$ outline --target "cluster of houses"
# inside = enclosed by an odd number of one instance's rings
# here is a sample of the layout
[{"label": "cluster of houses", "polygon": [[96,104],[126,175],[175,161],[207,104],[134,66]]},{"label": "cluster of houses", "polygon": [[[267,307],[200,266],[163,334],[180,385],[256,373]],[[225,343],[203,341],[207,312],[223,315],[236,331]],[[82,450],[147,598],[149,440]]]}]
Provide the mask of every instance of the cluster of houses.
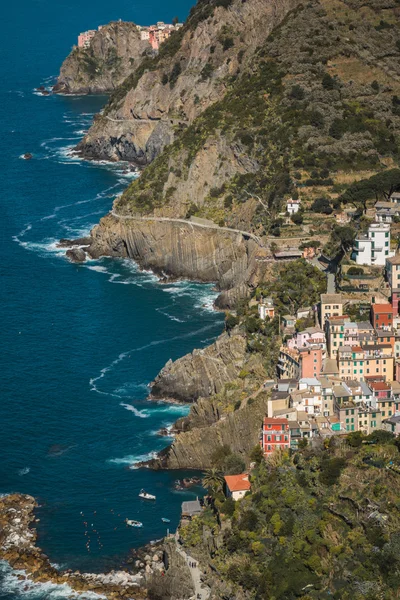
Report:
[{"label": "cluster of houses", "polygon": [[182,23],[170,24],[166,24],[160,20],[156,25],[146,26],[136,26],[140,32],[141,40],[144,41],[148,41],[154,50],[158,50],[161,43],[168,39],[171,34],[175,31],[181,28],[183,25]]},{"label": "cluster of houses", "polygon": [[[153,49],[154,50],[158,50],[161,43],[168,39],[172,32],[179,29],[184,25],[181,23],[169,24],[159,21],[155,25],[147,26],[143,26],[137,25],[140,35],[142,41],[148,41]],[[83,48],[88,48],[92,39],[97,32],[101,30],[103,26],[99,26],[97,30],[89,30],[80,33],[78,37],[78,47]]]},{"label": "cluster of houses", "polygon": [[[392,294],[392,303],[371,303],[369,320],[354,322],[344,311],[344,300],[341,294],[322,294],[318,309],[315,315],[316,325],[300,331],[295,330],[296,319],[303,316],[303,311],[290,319],[288,315],[284,320],[285,331],[287,338],[280,350],[278,365],[278,379],[271,392],[267,416],[264,420],[261,441],[266,457],[278,447],[296,448],[300,439],[319,435],[323,437],[355,431],[361,431],[367,435],[377,429],[385,429],[396,434],[400,434],[400,324],[399,305],[400,283],[400,255],[386,258],[386,271]],[[272,299],[260,301],[259,312],[261,319],[274,316]],[[309,313],[314,314],[310,308],[305,308]]]}]

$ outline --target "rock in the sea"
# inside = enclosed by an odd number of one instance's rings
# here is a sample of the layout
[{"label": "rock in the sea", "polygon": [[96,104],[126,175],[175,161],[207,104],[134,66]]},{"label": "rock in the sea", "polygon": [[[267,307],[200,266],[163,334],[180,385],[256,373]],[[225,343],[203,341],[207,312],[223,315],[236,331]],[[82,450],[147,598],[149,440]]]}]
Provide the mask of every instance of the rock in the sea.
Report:
[{"label": "rock in the sea", "polygon": [[86,258],[86,254],[84,250],[81,248],[74,248],[67,250],[66,254],[67,258],[73,262],[77,263],[81,263],[85,262]]},{"label": "rock in the sea", "polygon": [[28,152],[23,154],[23,158],[26,160],[31,160],[33,157],[32,153]]},{"label": "rock in the sea", "polygon": [[70,239],[64,238],[60,239],[56,246],[59,248],[69,248],[73,246],[89,246],[91,242],[91,238],[89,237],[83,237],[81,238],[74,239]]},{"label": "rock in the sea", "polygon": [[236,378],[243,367],[246,354],[247,343],[244,335],[239,332],[230,335],[224,334],[213,344],[202,350],[196,350],[173,362],[169,360],[152,384],[151,393],[154,398],[172,398],[187,402],[196,400],[200,397],[209,397],[219,392],[225,384]]}]

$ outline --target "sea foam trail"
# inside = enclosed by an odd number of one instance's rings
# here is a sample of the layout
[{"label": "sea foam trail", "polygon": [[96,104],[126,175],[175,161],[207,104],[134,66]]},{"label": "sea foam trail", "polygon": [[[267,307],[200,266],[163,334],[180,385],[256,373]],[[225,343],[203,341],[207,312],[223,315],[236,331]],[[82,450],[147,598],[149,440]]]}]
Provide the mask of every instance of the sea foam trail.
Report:
[{"label": "sea foam trail", "polygon": [[132,353],[142,351],[151,347],[177,340],[189,338],[202,333],[216,327],[219,323],[213,323],[203,327],[195,331],[165,339],[159,340],[155,340],[143,346],[132,349],[122,353],[109,365],[103,368],[98,376],[90,379],[89,382],[90,390],[103,395],[108,395],[112,397],[115,397],[126,400],[128,398],[111,392],[105,392],[99,389],[97,385],[97,382],[104,378],[108,372],[109,372],[118,364]]},{"label": "sea foam trail", "polygon": [[22,476],[27,475],[30,471],[30,467],[25,467],[19,470],[18,471],[18,475]]},{"label": "sea foam trail", "polygon": [[144,410],[139,410],[137,409],[132,405],[121,402],[120,405],[126,409],[127,410],[134,413],[137,417],[143,418],[147,418],[150,416],[148,412]]}]

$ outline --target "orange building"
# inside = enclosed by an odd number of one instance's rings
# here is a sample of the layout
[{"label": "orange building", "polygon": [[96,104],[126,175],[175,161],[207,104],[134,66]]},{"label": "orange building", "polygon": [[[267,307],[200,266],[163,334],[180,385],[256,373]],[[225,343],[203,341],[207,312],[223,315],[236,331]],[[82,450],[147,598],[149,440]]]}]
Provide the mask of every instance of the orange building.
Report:
[{"label": "orange building", "polygon": [[374,328],[392,327],[393,323],[393,308],[391,304],[371,304],[371,322]]}]

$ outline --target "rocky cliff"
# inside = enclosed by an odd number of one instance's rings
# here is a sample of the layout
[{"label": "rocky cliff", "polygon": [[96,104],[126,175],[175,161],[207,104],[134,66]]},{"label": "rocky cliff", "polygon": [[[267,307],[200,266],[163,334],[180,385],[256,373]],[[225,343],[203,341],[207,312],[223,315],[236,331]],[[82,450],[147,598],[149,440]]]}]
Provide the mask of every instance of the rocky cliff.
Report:
[{"label": "rocky cliff", "polygon": [[143,164],[150,161],[174,138],[176,130],[189,124],[205,109],[224,96],[230,83],[248,62],[258,46],[263,42],[272,30],[299,1],[296,0],[200,0],[192,10],[183,28],[164,43],[156,59],[146,61],[127,79],[111,98],[102,118],[97,120],[78,148],[85,157],[115,160],[125,159]]},{"label": "rocky cliff", "polygon": [[152,384],[151,393],[154,398],[172,398],[187,402],[196,400],[200,397],[209,397],[220,392],[225,384],[237,378],[244,363],[247,343],[245,335],[239,331],[230,335],[226,333],[219,337],[215,343],[202,350],[195,350],[191,353],[173,362],[171,360],[165,365]]},{"label": "rocky cliff", "polygon": [[[222,447],[229,447],[232,452],[242,456],[246,463],[250,453],[258,442],[261,429],[262,420],[267,411],[268,394],[262,393],[250,403],[246,403],[237,410],[219,415],[219,419],[211,424],[206,424],[178,434],[172,445],[160,453],[160,457],[151,463],[153,468],[182,469],[196,469],[203,470],[215,466],[213,456]],[[210,406],[210,400],[206,404],[208,413]],[[214,414],[218,414],[217,409]]]},{"label": "rocky cliff", "polygon": [[145,57],[153,54],[150,44],[146,41],[141,41],[139,31],[134,23],[117,21],[109,23],[101,28],[93,37],[88,48],[74,47],[72,51],[62,64],[57,82],[53,89],[54,93],[73,94],[106,93],[113,90],[124,81],[127,76],[134,70],[139,67]]},{"label": "rocky cliff", "polygon": [[184,27],[154,60],[146,62],[120,86],[80,146],[84,156],[118,159],[124,157],[143,165],[152,161],[119,200],[119,209],[127,212],[179,217],[191,215],[213,219],[217,223],[244,229],[252,226],[259,234],[268,233],[284,208],[284,199],[299,190],[306,205],[322,195],[334,200],[340,187],[400,163],[400,44],[397,31],[399,8],[397,0],[365,1],[362,6],[351,0],[313,0],[307,3],[248,0],[204,1],[196,6]]},{"label": "rocky cliff", "polygon": [[96,258],[102,256],[129,257],[136,261],[143,268],[150,269],[159,274],[191,279],[203,282],[215,282],[223,292],[218,303],[220,307],[232,306],[238,298],[248,295],[250,287],[255,287],[265,273],[269,263],[265,262],[266,250],[262,248],[252,239],[246,238],[243,234],[223,230],[217,227],[206,227],[190,222],[135,218],[119,218],[110,214],[102,219],[99,225],[92,230],[90,244],[88,251],[91,257]]}]

